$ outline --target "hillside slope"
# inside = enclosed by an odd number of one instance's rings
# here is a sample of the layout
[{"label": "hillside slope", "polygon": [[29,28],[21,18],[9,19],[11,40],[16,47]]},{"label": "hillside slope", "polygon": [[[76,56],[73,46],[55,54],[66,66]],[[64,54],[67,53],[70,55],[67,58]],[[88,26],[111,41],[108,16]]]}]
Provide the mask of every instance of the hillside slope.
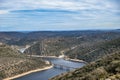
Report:
[{"label": "hillside slope", "polygon": [[70,58],[75,58],[86,61],[87,62],[91,62],[97,60],[99,58],[103,57],[104,55],[108,55],[108,54],[120,49],[120,36],[117,35],[119,34],[108,32],[104,33],[97,34],[97,33],[76,37],[74,36],[68,37],[60,37],[45,39],[36,43],[37,44],[34,44],[25,51],[26,54],[39,55],[57,56],[61,55],[62,54],[63,54]]},{"label": "hillside slope", "polygon": [[39,59],[33,58],[28,57],[22,54],[18,51],[14,49],[13,49],[9,46],[5,44],[0,43],[0,78],[5,78],[17,75],[18,74],[19,74],[35,69],[42,68],[46,66],[50,66],[43,61],[41,61],[40,57]]},{"label": "hillside slope", "polygon": [[77,57],[75,58],[81,59],[85,61],[90,62],[94,61],[106,55],[108,55],[118,50],[120,50],[120,38],[116,39],[113,40],[100,43],[101,44],[96,43],[92,45],[81,46],[67,52],[65,54],[71,58]]},{"label": "hillside slope", "polygon": [[[0,32],[0,42],[2,42],[10,45],[14,45],[23,46],[33,44],[35,42],[40,41],[44,39],[50,38],[61,37],[82,37],[80,36],[84,37],[82,36],[86,37],[84,36],[88,37],[89,40],[91,36],[94,37],[98,38],[100,37],[104,39],[113,39],[117,38],[120,34],[120,30],[84,30],[82,31],[38,31],[24,32],[26,31],[22,32],[23,31],[19,32]],[[112,36],[109,36],[110,35]]]},{"label": "hillside slope", "polygon": [[71,72],[59,75],[49,80],[120,80],[120,51],[119,51],[117,52],[116,52],[110,55],[105,56],[105,57],[100,59],[95,62],[93,62],[85,66],[84,67]]}]

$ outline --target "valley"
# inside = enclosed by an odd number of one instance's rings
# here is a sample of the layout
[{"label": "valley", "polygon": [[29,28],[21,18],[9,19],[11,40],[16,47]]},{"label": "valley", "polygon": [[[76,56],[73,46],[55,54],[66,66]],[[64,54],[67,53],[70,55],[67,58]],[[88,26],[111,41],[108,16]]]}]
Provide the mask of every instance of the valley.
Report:
[{"label": "valley", "polygon": [[[72,79],[79,80],[98,80],[103,79],[103,80],[108,78],[110,79],[114,78],[113,80],[117,79],[118,78],[119,80],[119,73],[120,75],[119,68],[119,64],[120,58],[119,54],[120,50],[120,31],[118,30],[105,30],[101,31],[91,30],[85,31],[41,31],[24,33],[22,32],[0,32],[0,78],[3,78],[1,79],[12,77],[32,70],[39,69],[40,69],[51,66],[52,64],[56,64],[54,62],[51,64],[46,64],[45,60],[39,57],[33,57],[36,56],[41,56],[46,57],[48,56],[54,59],[55,57],[58,58],[58,62],[60,60],[61,61],[61,57],[64,61],[63,62],[69,61],[66,63],[70,63],[72,62],[74,63],[79,62],[78,64],[84,63],[85,61],[85,66],[83,67],[76,67],[81,69],[72,70],[67,73],[62,73],[67,71],[64,71],[66,70],[56,72],[58,76],[54,74],[52,75],[48,78],[47,79],[56,80],[74,80]],[[24,75],[23,77],[19,78],[18,79],[18,80],[22,80],[26,79]],[[50,72],[57,69],[53,68],[46,71],[52,70]],[[42,76],[42,72],[37,72]],[[36,75],[32,76],[34,78],[38,75],[37,73]],[[98,71],[99,73],[100,74],[96,75]],[[35,79],[37,80],[41,79],[40,77],[39,79]],[[45,78],[42,80],[47,80]],[[62,63],[60,62],[59,62],[60,65]],[[94,75],[93,77],[90,75]],[[107,68],[104,67],[107,66]],[[72,66],[74,65],[69,65]],[[114,71],[109,71],[112,70]],[[31,72],[30,75],[32,74]]]}]

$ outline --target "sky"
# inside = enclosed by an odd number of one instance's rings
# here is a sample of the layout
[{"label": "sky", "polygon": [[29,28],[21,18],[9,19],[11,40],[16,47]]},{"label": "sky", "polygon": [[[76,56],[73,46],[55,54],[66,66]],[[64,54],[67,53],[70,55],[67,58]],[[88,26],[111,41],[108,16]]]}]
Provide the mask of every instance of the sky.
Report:
[{"label": "sky", "polygon": [[120,0],[0,0],[0,31],[51,31],[49,30],[53,31],[72,30],[83,30],[102,29],[120,29]]}]

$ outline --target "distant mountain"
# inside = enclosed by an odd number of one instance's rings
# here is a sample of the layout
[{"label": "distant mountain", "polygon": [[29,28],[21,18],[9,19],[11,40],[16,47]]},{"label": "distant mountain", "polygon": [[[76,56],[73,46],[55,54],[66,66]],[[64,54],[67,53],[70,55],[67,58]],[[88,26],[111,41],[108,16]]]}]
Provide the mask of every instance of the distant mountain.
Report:
[{"label": "distant mountain", "polygon": [[16,32],[0,32],[0,42],[8,44],[10,44],[20,41],[24,36],[25,38],[25,34],[24,33]]},{"label": "distant mountain", "polygon": [[73,71],[63,74],[57,76],[49,80],[120,80],[120,49],[119,52],[112,53],[111,55],[108,55],[100,59],[95,62],[93,62],[79,69],[77,69]]},{"label": "distant mountain", "polygon": [[105,34],[107,31],[107,33],[116,34],[116,35],[119,34],[119,30],[84,30],[82,31],[32,31],[26,32],[28,31],[14,32],[0,32],[0,42],[1,42],[11,45],[17,45],[21,46],[24,45],[33,44],[35,42],[40,41],[44,39],[58,37],[73,37],[73,36],[75,37],[84,36],[82,35],[87,36],[94,34],[92,35],[97,34],[95,35],[100,34]]}]

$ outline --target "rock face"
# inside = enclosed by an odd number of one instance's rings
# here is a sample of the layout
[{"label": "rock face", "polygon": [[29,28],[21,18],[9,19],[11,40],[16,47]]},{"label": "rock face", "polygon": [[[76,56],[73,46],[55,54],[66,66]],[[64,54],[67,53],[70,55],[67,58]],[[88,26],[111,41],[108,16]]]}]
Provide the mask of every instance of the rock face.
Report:
[{"label": "rock face", "polygon": [[0,78],[4,78],[13,76],[19,74],[26,72],[30,70],[36,69],[38,68],[42,68],[46,66],[49,66],[49,64],[47,64],[43,61],[40,60],[42,59],[31,58],[27,57],[23,54],[20,54],[20,52],[16,50],[5,44],[0,44]]}]

